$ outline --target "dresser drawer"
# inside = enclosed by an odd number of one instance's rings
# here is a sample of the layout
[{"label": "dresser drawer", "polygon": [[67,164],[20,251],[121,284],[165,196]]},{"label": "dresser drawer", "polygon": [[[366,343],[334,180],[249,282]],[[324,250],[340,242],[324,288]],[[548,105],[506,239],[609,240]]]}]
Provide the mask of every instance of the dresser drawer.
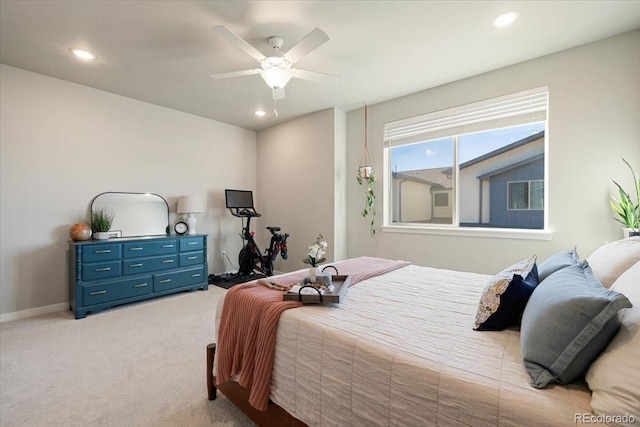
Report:
[{"label": "dresser drawer", "polygon": [[112,261],[108,262],[96,263],[82,265],[82,272],[83,280],[95,280],[107,278],[116,277],[121,275],[121,269],[122,265],[120,261]]},{"label": "dresser drawer", "polygon": [[177,253],[177,244],[176,240],[164,240],[162,241],[127,243],[123,244],[124,259],[127,259],[139,257],[146,257],[151,256]]},{"label": "dresser drawer", "polygon": [[121,258],[121,244],[97,244],[85,245],[83,248],[82,260],[87,263],[100,262],[104,261],[117,260]]},{"label": "dresser drawer", "polygon": [[151,293],[153,289],[153,282],[151,276],[146,276],[133,279],[121,280],[119,281],[93,285],[83,287],[83,305],[87,306],[107,302]]},{"label": "dresser drawer", "polygon": [[204,247],[204,241],[203,237],[200,236],[196,237],[179,239],[180,250],[181,252],[202,250]]},{"label": "dresser drawer", "polygon": [[157,274],[153,276],[154,288],[154,292],[158,292],[181,287],[205,282],[207,279],[204,272],[204,267],[200,267],[184,271]]},{"label": "dresser drawer", "polygon": [[175,268],[178,266],[178,260],[177,255],[169,255],[165,256],[146,258],[141,258],[125,260],[122,262],[123,266],[123,274],[126,275],[144,273],[160,270]]},{"label": "dresser drawer", "polygon": [[200,264],[204,263],[204,255],[202,251],[195,252],[183,253],[179,254],[179,263],[180,267],[185,266]]}]

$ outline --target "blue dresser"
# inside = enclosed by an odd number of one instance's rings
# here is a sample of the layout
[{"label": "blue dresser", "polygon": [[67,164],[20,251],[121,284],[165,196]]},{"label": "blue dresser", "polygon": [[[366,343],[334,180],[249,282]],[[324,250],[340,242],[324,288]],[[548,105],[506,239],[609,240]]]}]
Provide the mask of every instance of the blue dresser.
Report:
[{"label": "blue dresser", "polygon": [[76,319],[83,318],[89,313],[95,313],[114,306],[187,290],[208,289],[207,246],[207,235],[189,235],[181,236],[125,238],[102,241],[70,242],[69,259],[69,284],[70,308],[75,314]]}]

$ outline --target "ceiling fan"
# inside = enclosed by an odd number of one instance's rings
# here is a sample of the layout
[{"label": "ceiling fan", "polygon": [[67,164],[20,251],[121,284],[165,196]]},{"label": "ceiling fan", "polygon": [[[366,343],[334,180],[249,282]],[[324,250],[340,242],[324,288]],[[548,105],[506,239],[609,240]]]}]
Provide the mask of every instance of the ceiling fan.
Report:
[{"label": "ceiling fan", "polygon": [[329,40],[327,34],[317,27],[284,54],[279,51],[283,44],[282,38],[275,36],[268,37],[268,42],[273,51],[273,56],[266,56],[239,36],[223,26],[217,26],[212,28],[216,34],[222,37],[255,59],[260,63],[261,68],[215,74],[209,75],[213,78],[220,79],[259,74],[272,89],[273,99],[277,100],[285,98],[284,88],[291,78],[297,78],[324,83],[335,83],[338,76],[293,68],[293,64]]}]

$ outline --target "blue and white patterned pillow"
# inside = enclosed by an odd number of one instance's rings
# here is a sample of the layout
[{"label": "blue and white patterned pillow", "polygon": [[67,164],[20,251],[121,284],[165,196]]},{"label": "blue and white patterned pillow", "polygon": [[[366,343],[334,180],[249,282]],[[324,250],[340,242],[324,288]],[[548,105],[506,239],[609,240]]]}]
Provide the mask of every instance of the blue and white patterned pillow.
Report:
[{"label": "blue and white patterned pillow", "polygon": [[514,264],[492,277],[484,290],[479,303],[475,321],[474,330],[502,330],[511,326],[518,326],[526,304],[538,283],[538,273],[536,263],[536,255],[530,258]]}]

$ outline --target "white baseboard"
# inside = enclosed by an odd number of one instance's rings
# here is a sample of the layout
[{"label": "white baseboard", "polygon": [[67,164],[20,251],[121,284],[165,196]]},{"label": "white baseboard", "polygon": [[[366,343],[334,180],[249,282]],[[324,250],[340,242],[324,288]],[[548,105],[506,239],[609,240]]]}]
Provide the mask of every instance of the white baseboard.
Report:
[{"label": "white baseboard", "polygon": [[69,303],[60,303],[31,309],[23,310],[15,312],[0,314],[0,323],[8,321],[16,320],[60,311],[69,310]]}]

